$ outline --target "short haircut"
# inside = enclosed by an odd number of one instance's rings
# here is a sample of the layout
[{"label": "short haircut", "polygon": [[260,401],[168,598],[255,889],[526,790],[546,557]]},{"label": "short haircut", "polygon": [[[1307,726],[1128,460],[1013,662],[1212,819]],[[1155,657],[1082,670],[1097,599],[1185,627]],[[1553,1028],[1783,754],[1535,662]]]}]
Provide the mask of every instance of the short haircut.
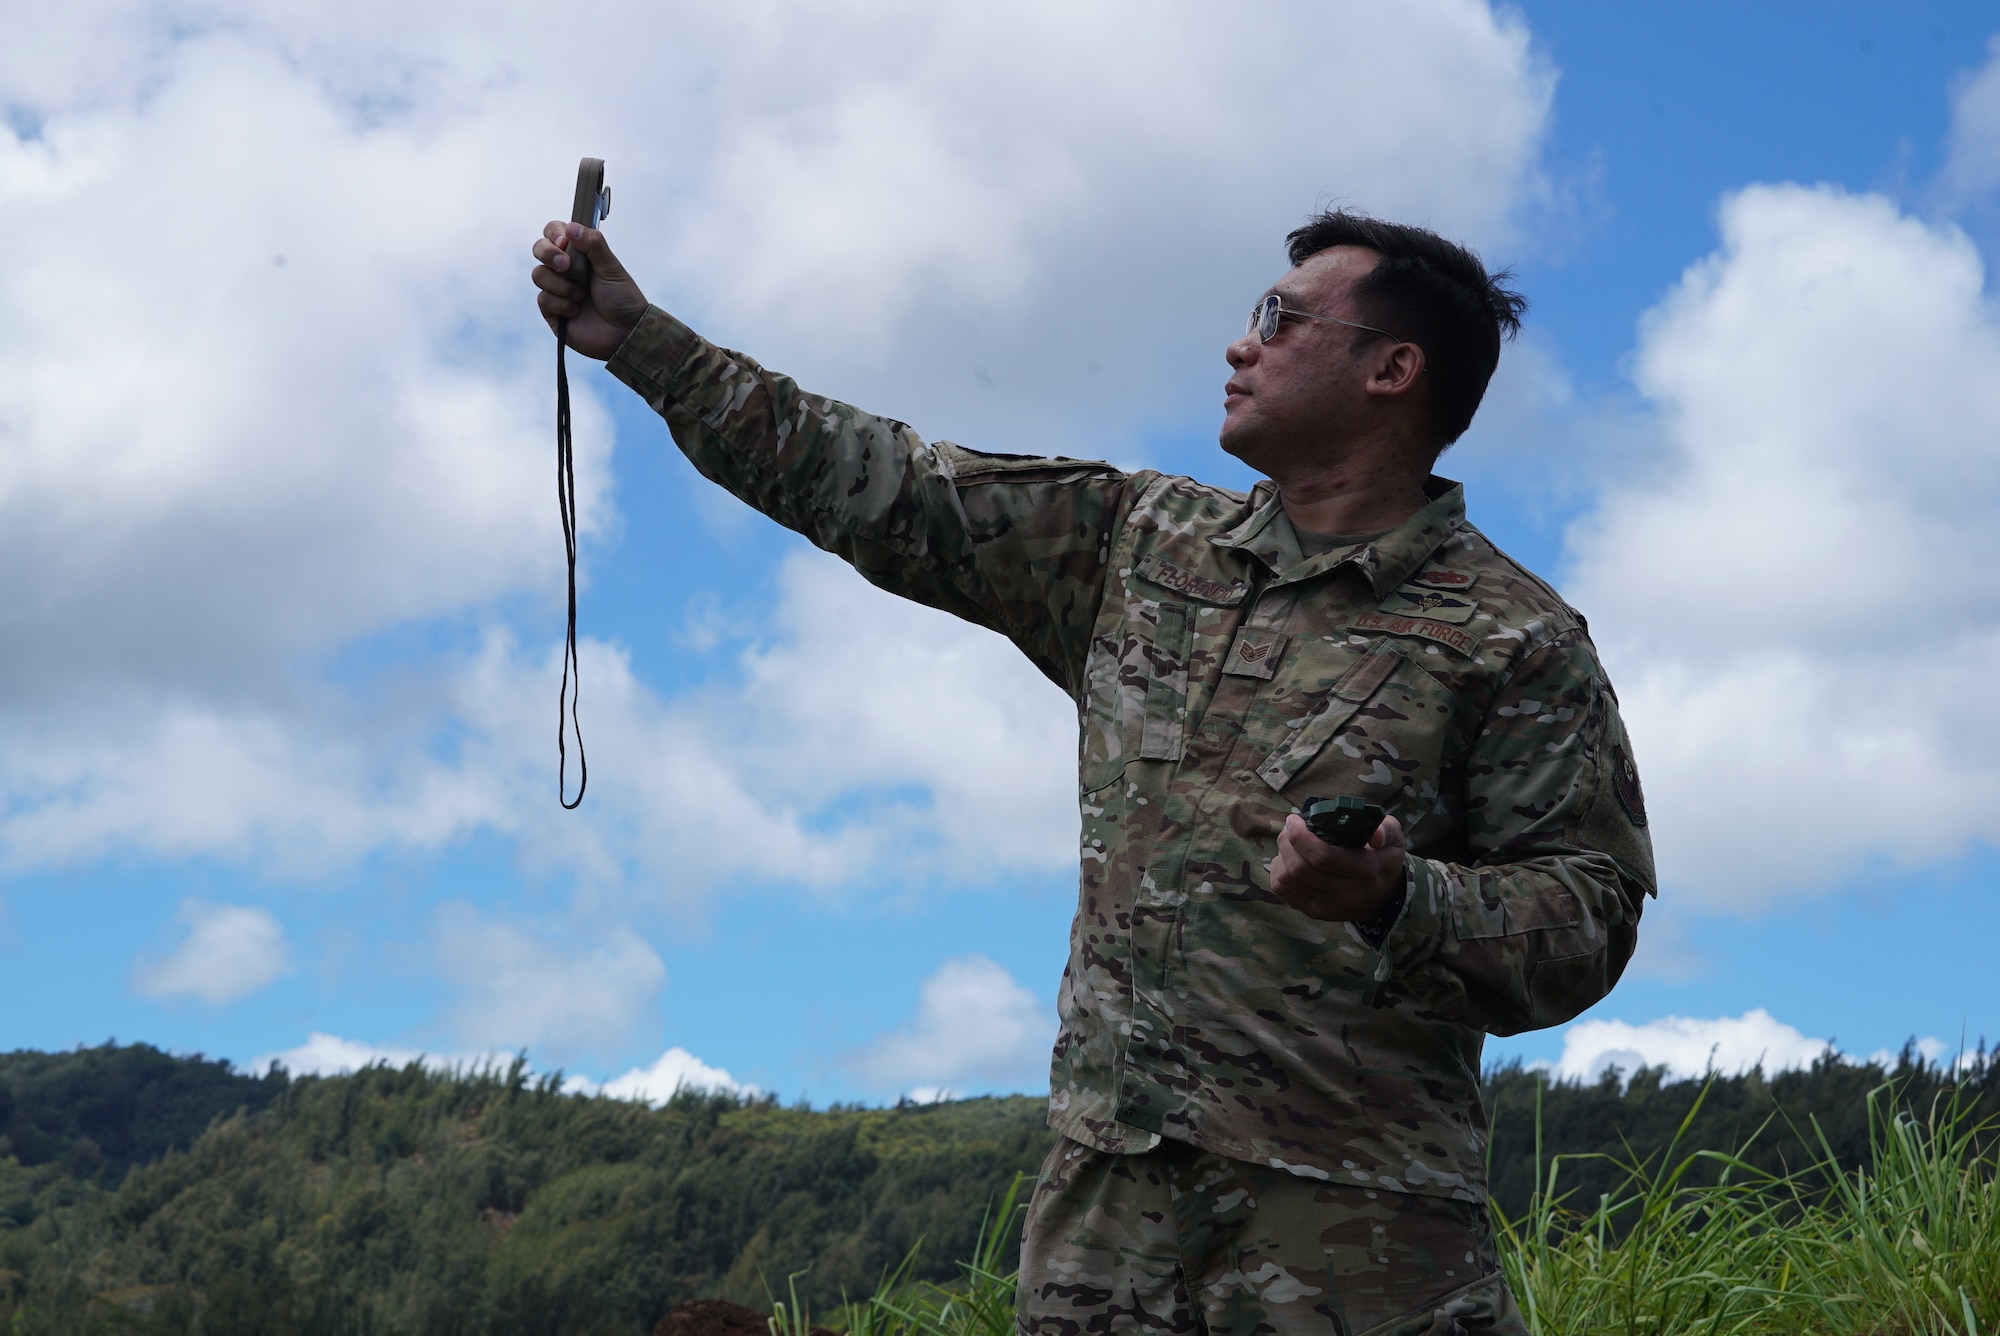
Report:
[{"label": "short haircut", "polygon": [[1295,266],[1316,253],[1337,246],[1356,246],[1376,251],[1384,258],[1350,289],[1357,317],[1423,349],[1428,380],[1426,403],[1440,451],[1459,438],[1470,424],[1498,362],[1502,339],[1515,336],[1528,301],[1510,286],[1511,270],[1489,274],[1477,254],[1424,228],[1381,221],[1358,212],[1341,209],[1322,212],[1287,236],[1289,258]]}]

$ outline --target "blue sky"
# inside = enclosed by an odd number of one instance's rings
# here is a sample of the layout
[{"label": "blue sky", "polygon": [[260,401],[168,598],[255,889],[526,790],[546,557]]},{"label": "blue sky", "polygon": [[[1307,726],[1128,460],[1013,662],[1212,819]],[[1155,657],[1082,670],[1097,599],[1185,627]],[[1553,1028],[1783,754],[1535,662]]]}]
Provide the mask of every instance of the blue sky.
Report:
[{"label": "blue sky", "polygon": [[1282,232],[1331,199],[1441,227],[1515,268],[1535,305],[1474,429],[1441,467],[1467,482],[1473,518],[1584,608],[1626,704],[1653,806],[1665,886],[1628,979],[1581,1022],[1488,1048],[1585,1074],[1607,1060],[1803,1062],[1830,1039],[1850,1053],[2000,1034],[1980,965],[2000,926],[2000,722],[1979,669],[2000,646],[2000,599],[1983,588],[2000,485],[2000,324],[1987,271],[2000,240],[2000,27],[1973,5],[1274,5],[1247,19],[1194,5],[927,7],[912,3],[606,8],[615,51],[504,8],[102,3],[73,6],[0,56],[0,212],[41,258],[0,277],[0,557],[15,591],[0,728],[0,1047],[59,1048],[111,1038],[328,1071],[373,1056],[514,1052],[636,1095],[691,1077],[827,1101],[1039,1087],[1074,887],[1067,703],[995,639],[885,598],[696,478],[640,403],[592,368],[578,378],[586,514],[583,717],[593,782],[581,813],[556,809],[552,731],[561,567],[549,477],[550,350],[531,313],[524,250],[586,151],[610,160],[611,234],[656,301],[806,383],[977,447],[1075,453],[1247,483],[1214,449],[1224,342],[1281,263]]}]

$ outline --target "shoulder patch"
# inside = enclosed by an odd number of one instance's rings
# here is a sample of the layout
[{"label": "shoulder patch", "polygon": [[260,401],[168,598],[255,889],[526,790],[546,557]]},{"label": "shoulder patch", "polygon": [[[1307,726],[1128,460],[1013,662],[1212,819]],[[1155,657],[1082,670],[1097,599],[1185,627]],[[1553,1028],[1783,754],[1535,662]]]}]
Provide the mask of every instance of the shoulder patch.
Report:
[{"label": "shoulder patch", "polygon": [[1134,566],[1134,573],[1145,580],[1198,600],[1227,606],[1240,603],[1247,594],[1248,586],[1241,581],[1223,582],[1204,577],[1168,561],[1156,553],[1149,553]]},{"label": "shoulder patch", "polygon": [[1479,643],[1478,637],[1455,626],[1427,620],[1371,612],[1362,614],[1353,620],[1352,625],[1359,629],[1383,631],[1392,634],[1425,638],[1448,646],[1470,657],[1476,653]]},{"label": "shoulder patch", "polygon": [[1644,827],[1648,824],[1642,788],[1635,762],[1622,745],[1614,745],[1611,750],[1611,763],[1613,788],[1634,826]]},{"label": "shoulder patch", "polygon": [[1406,583],[1427,588],[1443,590],[1461,590],[1469,588],[1477,578],[1476,572],[1442,569],[1433,569],[1411,577]]}]

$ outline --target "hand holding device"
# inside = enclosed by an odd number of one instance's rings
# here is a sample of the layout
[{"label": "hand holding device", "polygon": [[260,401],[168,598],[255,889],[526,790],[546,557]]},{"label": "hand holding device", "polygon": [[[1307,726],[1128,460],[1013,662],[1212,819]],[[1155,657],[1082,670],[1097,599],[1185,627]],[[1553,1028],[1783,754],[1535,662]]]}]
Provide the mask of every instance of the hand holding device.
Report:
[{"label": "hand holding device", "polygon": [[1309,797],[1304,800],[1300,812],[1312,834],[1326,842],[1348,850],[1364,848],[1386,815],[1385,809],[1358,798],[1344,796],[1329,800]]},{"label": "hand holding device", "polygon": [[612,250],[596,224],[603,220],[609,201],[601,159],[583,159],[572,206],[575,216],[571,221],[551,220],[531,248],[537,264],[530,277],[539,290],[538,307],[552,331],[562,330],[569,348],[601,362],[613,356],[648,310],[647,298]]},{"label": "hand holding device", "polygon": [[1276,853],[1270,865],[1270,890],[1281,900],[1315,919],[1369,924],[1395,905],[1405,876],[1406,843],[1400,824],[1380,807],[1349,796],[1332,800],[1305,799],[1296,822],[1289,816],[1279,832]]}]

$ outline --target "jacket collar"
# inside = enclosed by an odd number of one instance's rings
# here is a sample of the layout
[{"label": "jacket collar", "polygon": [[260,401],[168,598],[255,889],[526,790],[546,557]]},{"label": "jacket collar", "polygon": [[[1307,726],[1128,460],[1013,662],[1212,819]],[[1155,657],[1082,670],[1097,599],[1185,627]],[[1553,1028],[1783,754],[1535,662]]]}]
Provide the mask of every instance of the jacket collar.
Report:
[{"label": "jacket collar", "polygon": [[1465,524],[1463,485],[1433,474],[1424,484],[1429,503],[1388,533],[1354,552],[1305,560],[1291,525],[1285,515],[1274,483],[1260,480],[1249,496],[1253,511],[1235,527],[1209,539],[1217,547],[1239,549],[1257,558],[1282,584],[1304,579],[1341,564],[1352,564],[1367,577],[1378,599],[1386,596],[1416,572],[1446,538]]}]

